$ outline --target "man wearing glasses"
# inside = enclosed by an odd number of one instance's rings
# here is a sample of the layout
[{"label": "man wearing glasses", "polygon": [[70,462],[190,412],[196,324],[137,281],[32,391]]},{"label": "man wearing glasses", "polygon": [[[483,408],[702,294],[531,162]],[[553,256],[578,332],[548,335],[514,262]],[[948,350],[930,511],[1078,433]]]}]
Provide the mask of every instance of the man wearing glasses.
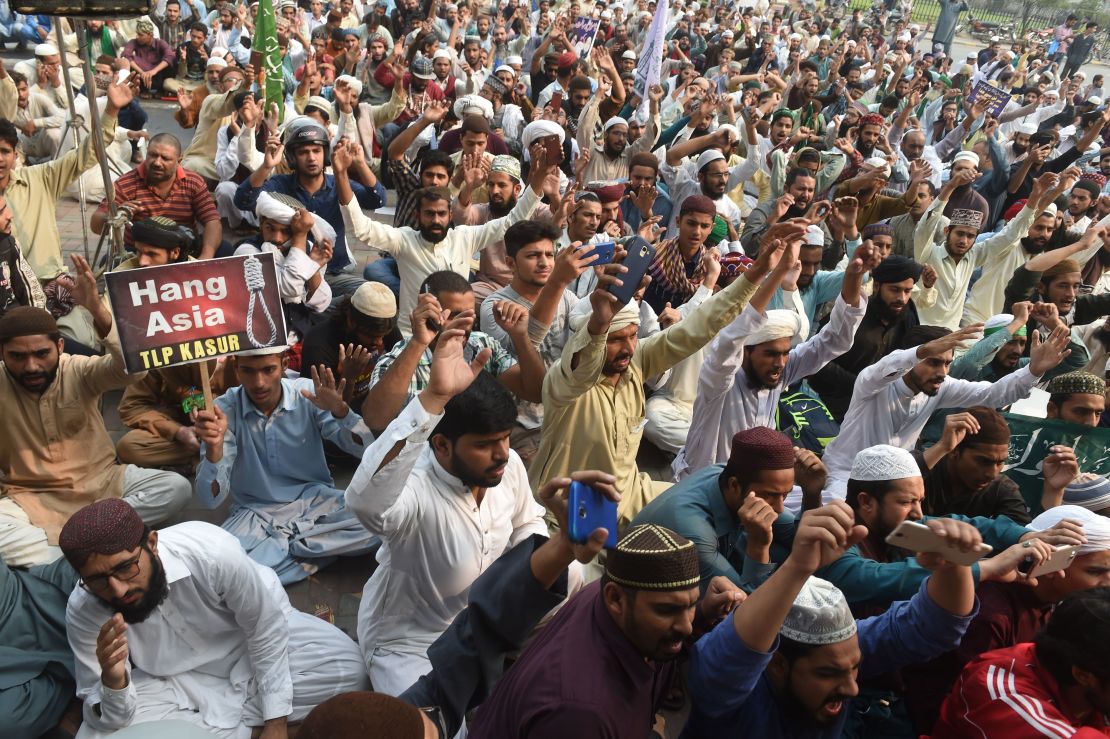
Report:
[{"label": "man wearing glasses", "polygon": [[220,737],[247,736],[251,727],[262,727],[261,739],[286,739],[286,721],[300,721],[316,704],[343,692],[366,689],[368,682],[357,645],[331,624],[293,608],[273,571],[252,561],[232,535],[208,523],[190,522],[152,532],[127,503],[116,499],[94,502],[74,515],[61,531],[60,548],[82,578],[68,602],[66,625],[76,664],[77,693],[84,703],[82,737],[98,738],[138,723],[175,719],[193,723]]}]

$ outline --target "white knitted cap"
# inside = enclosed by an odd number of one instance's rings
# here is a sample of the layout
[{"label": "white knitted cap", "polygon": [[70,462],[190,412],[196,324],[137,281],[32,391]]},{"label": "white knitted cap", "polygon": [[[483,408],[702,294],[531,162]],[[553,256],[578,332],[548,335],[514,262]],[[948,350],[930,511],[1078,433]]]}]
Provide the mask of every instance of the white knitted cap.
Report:
[{"label": "white knitted cap", "polygon": [[799,643],[813,645],[827,645],[845,641],[857,632],[856,622],[842,592],[828,581],[811,576],[802,587],[791,607],[780,630],[782,636]]},{"label": "white knitted cap", "polygon": [[889,445],[881,444],[864,449],[857,453],[851,469],[850,478],[859,481],[885,481],[921,477],[921,471],[913,457],[907,450]]}]

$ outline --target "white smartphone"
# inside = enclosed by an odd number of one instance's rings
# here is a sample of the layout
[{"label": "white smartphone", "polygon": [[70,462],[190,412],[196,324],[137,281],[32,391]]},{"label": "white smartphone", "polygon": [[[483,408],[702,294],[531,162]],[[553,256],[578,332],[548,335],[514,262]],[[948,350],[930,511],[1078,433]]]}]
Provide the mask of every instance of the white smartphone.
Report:
[{"label": "white smartphone", "polygon": [[[1055,548],[1051,557],[1033,568],[1027,573],[1027,576],[1033,578],[1059,571],[1066,569],[1076,557],[1080,547],[1079,545],[1062,545]],[[1023,566],[1019,565],[1019,571]]]},{"label": "white smartphone", "polygon": [[915,552],[939,553],[952,562],[966,566],[973,564],[992,551],[992,546],[983,543],[975,550],[965,552],[947,542],[924,524],[908,520],[903,522],[885,538],[887,543],[900,548]]}]

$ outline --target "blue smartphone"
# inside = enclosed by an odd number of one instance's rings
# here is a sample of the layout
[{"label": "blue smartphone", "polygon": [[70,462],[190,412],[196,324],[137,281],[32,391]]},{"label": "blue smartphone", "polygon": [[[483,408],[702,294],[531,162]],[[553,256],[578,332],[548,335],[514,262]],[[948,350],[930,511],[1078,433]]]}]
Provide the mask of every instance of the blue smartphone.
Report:
[{"label": "blue smartphone", "polygon": [[611,241],[595,244],[594,248],[584,254],[582,258],[586,258],[597,253],[598,257],[594,262],[590,262],[590,266],[597,266],[612,263],[615,252],[615,242]]},{"label": "blue smartphone", "polygon": [[593,531],[599,528],[605,528],[609,533],[604,547],[611,550],[617,546],[617,504],[600,492],[585,484],[578,482],[572,482],[569,489],[568,506],[568,537],[572,542],[585,543]]},{"label": "blue smartphone", "polygon": [[626,305],[631,301],[655,256],[655,249],[651,244],[641,237],[633,236],[624,244],[627,253],[621,263],[629,270],[618,275],[622,285],[608,285],[607,290],[616,297],[621,305]]}]

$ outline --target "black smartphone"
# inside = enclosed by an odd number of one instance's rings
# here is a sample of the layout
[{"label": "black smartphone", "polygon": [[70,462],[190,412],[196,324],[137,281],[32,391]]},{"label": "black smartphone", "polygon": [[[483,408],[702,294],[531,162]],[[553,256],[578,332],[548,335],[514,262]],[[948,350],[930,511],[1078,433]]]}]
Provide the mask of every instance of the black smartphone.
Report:
[{"label": "black smartphone", "polygon": [[655,248],[640,236],[634,236],[624,245],[627,253],[624,259],[621,263],[629,270],[618,275],[622,285],[610,285],[607,289],[623,305],[629,303],[638,289],[642,280],[655,256]]}]

